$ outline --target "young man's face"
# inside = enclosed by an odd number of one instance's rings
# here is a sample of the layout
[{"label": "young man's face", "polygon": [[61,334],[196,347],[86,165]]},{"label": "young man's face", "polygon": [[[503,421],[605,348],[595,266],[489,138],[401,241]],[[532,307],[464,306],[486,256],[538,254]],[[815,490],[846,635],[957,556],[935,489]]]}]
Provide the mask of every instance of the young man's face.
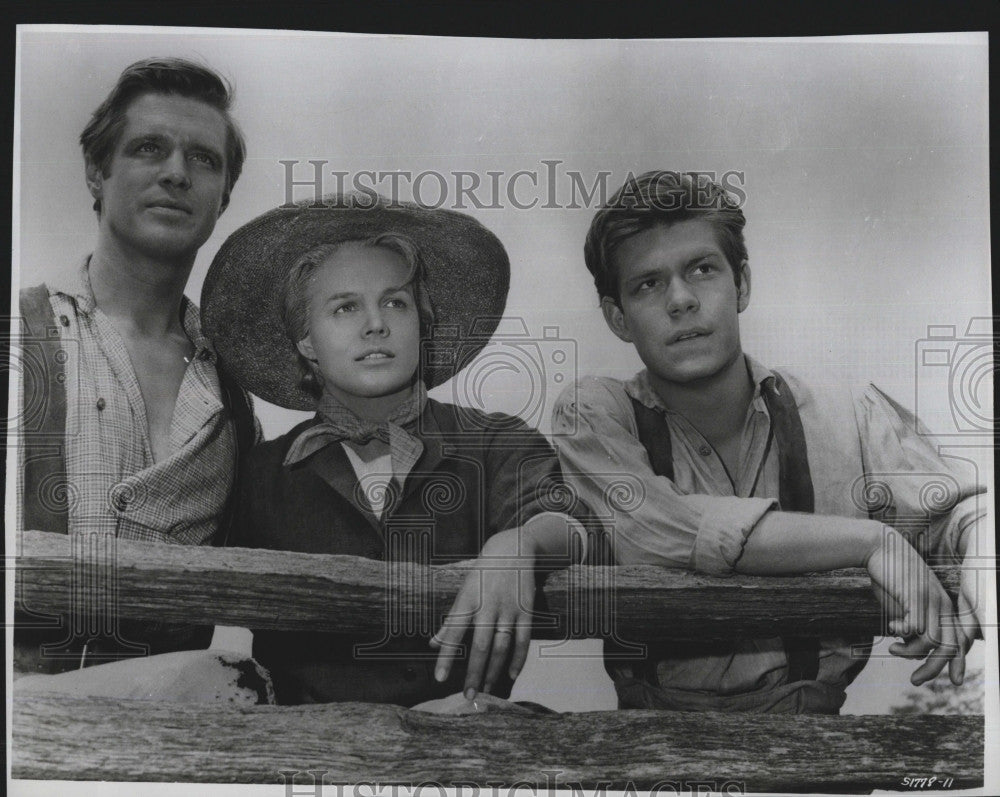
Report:
[{"label": "young man's face", "polygon": [[95,164],[87,163],[87,182],[92,194],[101,201],[99,233],[126,253],[170,260],[191,259],[210,235],[226,203],[226,123],[220,111],[198,100],[168,94],[148,93],[137,97],[127,109],[125,124],[105,176]]},{"label": "young man's face", "polygon": [[306,358],[316,361],[324,382],[324,389],[351,408],[358,408],[358,400],[407,395],[417,372],[420,348],[420,320],[407,266],[402,257],[387,248],[348,243],[336,249],[316,270],[310,282],[308,301],[309,334],[297,346]]},{"label": "young man's face", "polygon": [[667,387],[671,384],[688,384],[720,374],[741,355],[738,315],[749,304],[749,270],[745,262],[741,264],[739,289],[711,224],[705,220],[693,219],[653,227],[625,240],[614,253],[613,264],[617,267],[620,293],[620,306],[606,296],[602,301],[602,309],[609,327],[623,340],[633,343],[655,382]]}]

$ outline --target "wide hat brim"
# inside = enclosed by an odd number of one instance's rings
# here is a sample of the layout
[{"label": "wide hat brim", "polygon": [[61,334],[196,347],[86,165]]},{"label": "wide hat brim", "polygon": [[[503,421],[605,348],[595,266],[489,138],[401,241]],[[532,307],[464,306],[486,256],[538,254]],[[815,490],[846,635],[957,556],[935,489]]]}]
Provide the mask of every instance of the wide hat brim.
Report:
[{"label": "wide hat brim", "polygon": [[201,299],[203,329],[214,345],[224,367],[241,385],[264,400],[291,409],[312,410],[317,399],[301,387],[296,350],[281,321],[284,279],[299,257],[317,246],[372,237],[390,231],[409,237],[420,250],[425,268],[425,281],[436,318],[431,335],[421,341],[420,377],[429,389],[446,381],[471,361],[489,340],[503,313],[509,288],[510,268],[507,253],[498,238],[472,217],[445,209],[433,209],[370,195],[327,196],[319,203],[312,199],[269,211],[238,229],[226,240],[214,258],[204,282]]}]

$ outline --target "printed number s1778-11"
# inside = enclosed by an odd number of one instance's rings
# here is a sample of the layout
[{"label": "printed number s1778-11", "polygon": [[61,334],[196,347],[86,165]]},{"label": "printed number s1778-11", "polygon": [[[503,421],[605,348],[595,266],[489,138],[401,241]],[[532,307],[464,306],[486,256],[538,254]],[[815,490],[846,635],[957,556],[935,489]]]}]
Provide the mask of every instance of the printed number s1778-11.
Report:
[{"label": "printed number s1778-11", "polygon": [[916,789],[934,789],[932,788],[945,789],[950,788],[954,782],[954,778],[950,777],[940,778],[936,776],[924,777],[915,777],[907,776],[902,779],[902,786],[907,788]]}]

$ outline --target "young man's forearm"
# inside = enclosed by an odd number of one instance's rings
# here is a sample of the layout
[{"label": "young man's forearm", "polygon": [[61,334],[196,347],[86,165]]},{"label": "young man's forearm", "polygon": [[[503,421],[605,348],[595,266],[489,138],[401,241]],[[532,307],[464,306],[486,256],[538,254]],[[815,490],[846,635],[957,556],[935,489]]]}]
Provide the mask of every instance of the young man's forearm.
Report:
[{"label": "young man's forearm", "polygon": [[784,575],[851,567],[864,567],[871,554],[882,544],[886,534],[886,527],[877,521],[830,516],[771,511],[765,514],[748,536],[743,551],[735,566],[737,572],[750,575]]}]

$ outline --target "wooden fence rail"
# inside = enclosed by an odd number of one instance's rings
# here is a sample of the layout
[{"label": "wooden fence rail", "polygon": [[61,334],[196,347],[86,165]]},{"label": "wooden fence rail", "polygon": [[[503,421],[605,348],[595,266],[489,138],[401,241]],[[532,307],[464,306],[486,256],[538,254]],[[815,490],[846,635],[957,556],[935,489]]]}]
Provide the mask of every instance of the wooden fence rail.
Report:
[{"label": "wooden fence rail", "polygon": [[[18,556],[17,597],[26,609],[43,614],[102,606],[111,599],[122,618],[224,624],[258,628],[356,633],[384,627],[388,611],[414,617],[430,610],[438,617],[449,608],[472,562],[439,567],[386,563],[363,558],[234,548],[227,549],[102,540],[97,551],[67,536],[41,532],[24,532]],[[650,566],[574,568],[549,574],[543,588],[545,613],[536,621],[536,638],[587,638],[613,630],[619,639],[644,641],[725,638],[782,634],[832,636],[843,633],[881,634],[883,617],[864,570],[846,570],[796,577],[713,577]],[[942,568],[937,571],[947,587],[957,589],[958,568]]]},{"label": "wooden fence rail", "polygon": [[905,777],[936,776],[941,787],[968,788],[983,783],[983,717],[791,716],[643,711],[636,710],[554,715],[526,715],[505,712],[443,717],[386,705],[355,703],[289,707],[262,706],[245,709],[135,701],[27,697],[15,699],[13,731],[13,777],[101,780],[282,783],[280,771],[299,770],[306,785],[312,782],[306,770],[326,772],[326,783],[419,783],[538,784],[537,794],[554,781],[587,789],[610,783],[609,788],[648,790],[659,783],[689,784],[686,788],[663,786],[661,793],[700,793],[693,783],[715,783],[715,791],[867,792],[874,788],[903,789]]},{"label": "wooden fence rail", "polygon": [[[534,785],[537,792],[551,786],[698,792],[698,783],[736,791],[849,792],[907,788],[906,777],[936,777],[936,787],[965,788],[983,785],[984,727],[983,716],[796,716],[628,711],[541,715],[513,711],[464,716],[429,715],[389,705],[351,703],[314,706],[229,706],[18,694],[15,681],[11,770],[14,778],[257,783],[283,783],[282,771],[320,771],[328,784],[349,782]],[[469,563],[430,568],[353,558],[255,550],[158,545],[27,532],[17,540],[17,603],[39,615],[113,607],[122,618],[342,632],[370,632],[394,617],[446,611],[465,577]],[[591,637],[612,630],[620,640],[704,639],[767,634],[879,634],[883,620],[866,574],[858,570],[789,578],[714,578],[653,567],[577,568],[549,574],[541,593],[546,614],[537,620],[536,637]],[[938,571],[949,590],[957,588],[957,571]]]}]

